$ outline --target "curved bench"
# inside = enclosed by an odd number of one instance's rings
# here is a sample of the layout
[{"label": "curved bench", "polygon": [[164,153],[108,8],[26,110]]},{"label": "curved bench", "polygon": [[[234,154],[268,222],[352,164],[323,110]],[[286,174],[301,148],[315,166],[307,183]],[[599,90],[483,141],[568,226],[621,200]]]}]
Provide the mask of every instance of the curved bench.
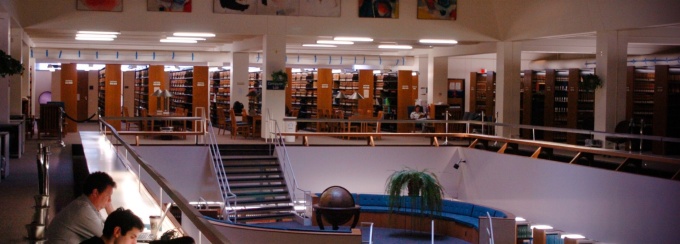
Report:
[{"label": "curved bench", "polygon": [[[459,201],[449,200],[444,200],[442,204],[442,211],[432,216],[436,219],[441,219],[458,223],[479,230],[479,216],[486,216],[487,212],[493,217],[507,218],[507,214],[501,211],[487,207]],[[386,213],[390,213],[389,204],[389,195],[371,194],[358,194],[358,203],[361,207],[361,212]],[[414,214],[412,208],[411,209],[412,204],[409,197],[404,197],[404,207],[394,211],[394,213],[411,215]]]}]

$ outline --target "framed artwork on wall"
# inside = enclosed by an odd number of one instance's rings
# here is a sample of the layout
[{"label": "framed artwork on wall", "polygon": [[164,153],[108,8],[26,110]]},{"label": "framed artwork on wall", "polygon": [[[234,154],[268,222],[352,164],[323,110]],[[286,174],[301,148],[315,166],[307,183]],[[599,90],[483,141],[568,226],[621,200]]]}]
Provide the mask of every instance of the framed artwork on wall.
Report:
[{"label": "framed artwork on wall", "polygon": [[170,12],[192,12],[192,0],[147,0],[147,11]]},{"label": "framed artwork on wall", "polygon": [[329,17],[340,17],[341,9],[341,0],[300,0],[299,16]]},{"label": "framed artwork on wall", "polygon": [[118,12],[122,12],[123,8],[123,0],[76,0],[76,9],[82,11],[99,11]]},{"label": "framed artwork on wall", "polygon": [[251,15],[257,14],[257,0],[214,0],[213,7],[213,13],[239,14],[253,14]]},{"label": "framed artwork on wall", "polygon": [[399,16],[399,0],[358,0],[358,7],[359,17],[366,18],[390,18],[397,19]]},{"label": "framed artwork on wall", "polygon": [[417,19],[428,19],[451,20],[456,20],[457,14],[457,0],[418,0],[417,9]]}]

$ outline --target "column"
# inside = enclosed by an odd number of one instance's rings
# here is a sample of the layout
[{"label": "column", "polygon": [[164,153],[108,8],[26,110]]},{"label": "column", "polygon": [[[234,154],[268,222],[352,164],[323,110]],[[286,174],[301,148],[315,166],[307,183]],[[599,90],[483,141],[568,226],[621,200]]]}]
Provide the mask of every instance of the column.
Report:
[{"label": "column", "polygon": [[427,82],[428,91],[427,96],[427,100],[429,104],[446,103],[447,101],[448,62],[448,57],[435,57],[431,54],[428,55],[427,74],[428,77]]},{"label": "column", "polygon": [[263,84],[262,107],[262,119],[263,125],[261,129],[261,134],[262,138],[270,138],[270,129],[267,125],[268,119],[277,121],[281,123],[278,128],[282,128],[282,120],[285,115],[285,90],[270,90],[266,88],[267,80],[271,79],[271,73],[280,70],[285,70],[286,40],[285,29],[285,17],[277,16],[268,17],[268,32],[263,37],[263,61],[262,80]]},{"label": "column", "polygon": [[419,74],[417,88],[418,99],[422,99],[426,100],[428,99],[429,83],[430,72],[429,67],[429,57],[414,57],[415,62],[417,67],[416,69]]},{"label": "column", "polygon": [[[626,99],[626,67],[627,49],[628,43],[625,35],[616,31],[598,31],[596,35],[596,62],[597,64],[596,73],[603,82],[603,87],[595,91],[595,112],[594,130],[599,131],[613,132],[618,121],[625,120]],[[596,139],[604,140],[604,138],[596,136]]]},{"label": "column", "polygon": [[[517,42],[499,42],[497,45],[497,52],[496,67],[497,71],[496,76],[496,93],[495,110],[497,114],[493,114],[499,123],[515,124],[519,124],[520,106],[520,83],[521,47],[521,43]],[[518,129],[506,127],[496,127],[496,135],[506,137],[519,134]]]},{"label": "column", "polygon": [[247,98],[249,83],[248,85],[249,75],[248,71],[249,61],[249,57],[248,53],[244,52],[236,52],[232,54],[231,66],[230,101],[230,107],[234,108],[233,107],[236,101],[238,101],[244,104],[244,109],[249,109],[246,107],[248,104],[248,98]]},{"label": "column", "polygon": [[[0,78],[0,124],[9,124],[10,106],[10,77]],[[10,17],[5,13],[0,13],[0,50],[4,51],[5,53],[9,53],[10,37]]]}]

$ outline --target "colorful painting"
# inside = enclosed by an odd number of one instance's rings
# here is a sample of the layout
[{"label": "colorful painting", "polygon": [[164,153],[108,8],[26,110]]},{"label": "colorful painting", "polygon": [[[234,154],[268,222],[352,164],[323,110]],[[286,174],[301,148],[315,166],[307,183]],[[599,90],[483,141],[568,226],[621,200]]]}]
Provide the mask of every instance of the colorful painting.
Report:
[{"label": "colorful painting", "polygon": [[300,0],[300,7],[299,16],[305,16],[328,17],[340,17],[341,10],[341,0]]},{"label": "colorful painting", "polygon": [[418,0],[417,11],[417,19],[428,19],[451,20],[456,20],[457,10],[457,0]]},{"label": "colorful painting", "polygon": [[299,16],[299,10],[300,0],[262,0],[258,2],[257,15],[271,15],[294,16]]},{"label": "colorful painting", "polygon": [[399,0],[358,0],[359,17],[370,18],[398,18],[399,12]]},{"label": "colorful painting", "polygon": [[192,0],[147,0],[147,11],[172,12],[192,12]]},{"label": "colorful painting", "polygon": [[250,14],[254,15],[257,14],[257,0],[214,0],[213,8],[213,12],[216,13],[239,14]]},{"label": "colorful painting", "polygon": [[123,0],[76,0],[76,9],[86,11],[103,11],[118,12],[122,12],[123,6]]}]

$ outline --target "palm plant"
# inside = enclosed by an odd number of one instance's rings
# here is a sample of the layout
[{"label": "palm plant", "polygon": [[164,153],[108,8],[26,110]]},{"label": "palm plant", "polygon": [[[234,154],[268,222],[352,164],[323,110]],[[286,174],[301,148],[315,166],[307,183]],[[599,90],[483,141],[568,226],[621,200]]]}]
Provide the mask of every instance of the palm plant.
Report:
[{"label": "palm plant", "polygon": [[4,78],[5,76],[9,75],[20,74],[24,71],[24,67],[22,66],[21,62],[15,59],[6,53],[2,50],[0,50],[0,76]]},{"label": "palm plant", "polygon": [[399,171],[396,171],[388,177],[387,182],[386,191],[389,196],[389,206],[391,212],[402,207],[406,207],[406,198],[402,195],[405,189],[411,204],[411,212],[417,209],[420,214],[426,214],[430,216],[438,214],[441,210],[442,204],[443,189],[435,174],[424,170],[420,171],[407,168]]}]

